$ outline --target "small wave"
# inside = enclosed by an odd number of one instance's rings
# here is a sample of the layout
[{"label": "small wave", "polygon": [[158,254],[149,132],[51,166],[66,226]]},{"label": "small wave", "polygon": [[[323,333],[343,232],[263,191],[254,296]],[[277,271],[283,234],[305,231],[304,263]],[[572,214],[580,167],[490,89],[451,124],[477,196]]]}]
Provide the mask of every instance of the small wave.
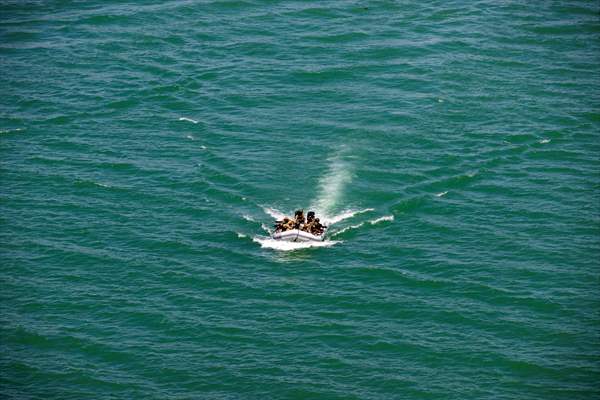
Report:
[{"label": "small wave", "polygon": [[199,146],[202,148],[200,149],[206,149],[207,147],[203,145]]},{"label": "small wave", "polygon": [[266,225],[263,223],[261,223],[261,228],[265,231],[270,234],[271,233],[271,229]]},{"label": "small wave", "polygon": [[0,130],[0,134],[3,134],[17,132],[25,131],[25,128],[17,128],[13,129],[10,129]]},{"label": "small wave", "polygon": [[186,121],[190,122],[197,125],[198,121],[190,118],[185,117],[181,117],[180,116],[179,121]]},{"label": "small wave", "polygon": [[283,219],[285,216],[285,214],[275,209],[267,207],[263,207],[263,209],[265,212],[266,213],[277,220]]},{"label": "small wave", "polygon": [[310,248],[313,247],[330,247],[343,241],[338,241],[328,240],[320,242],[291,242],[276,240],[266,237],[254,237],[253,241],[260,244],[262,248],[267,248],[282,251],[290,251]]},{"label": "small wave", "polygon": [[540,141],[537,143],[544,144],[548,143],[552,140],[550,139],[545,138],[545,139],[538,140]]},{"label": "small wave", "polygon": [[438,193],[434,196],[438,197],[442,197],[445,196],[448,192],[449,191],[446,191]]},{"label": "small wave", "polygon": [[257,221],[250,216],[245,214],[241,216],[243,217],[242,218],[247,221],[251,222],[255,222]]},{"label": "small wave", "polygon": [[248,236],[244,234],[237,232],[236,233],[239,239],[240,238],[247,238]]},{"label": "small wave", "polygon": [[332,233],[332,236],[336,236],[351,230],[354,230],[359,228],[366,224],[364,223],[365,222],[354,225],[352,225],[342,229],[339,231]]},{"label": "small wave", "polygon": [[392,221],[394,220],[394,216],[392,215],[387,215],[389,216],[385,216],[369,221],[368,222],[372,225],[379,224],[377,223],[388,221]]},{"label": "small wave", "polygon": [[355,216],[359,214],[370,212],[375,210],[372,208],[368,208],[360,210],[349,210],[337,215],[333,216],[323,216],[323,220],[326,224],[331,225],[335,224]]},{"label": "small wave", "polygon": [[186,138],[191,140],[195,140],[195,138],[191,135],[187,135]]},{"label": "small wave", "polygon": [[93,182],[95,185],[106,188],[110,188],[111,186],[106,184],[95,182]]},{"label": "small wave", "polygon": [[406,213],[414,210],[418,208],[423,205],[426,200],[425,196],[417,196],[402,200],[396,205],[392,206],[391,211],[395,214]]}]

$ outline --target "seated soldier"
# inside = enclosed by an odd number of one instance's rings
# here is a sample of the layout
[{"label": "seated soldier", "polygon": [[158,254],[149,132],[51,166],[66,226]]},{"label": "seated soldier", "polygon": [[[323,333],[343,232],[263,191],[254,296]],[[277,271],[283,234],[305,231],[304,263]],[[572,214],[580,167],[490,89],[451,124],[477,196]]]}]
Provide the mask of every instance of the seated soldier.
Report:
[{"label": "seated soldier", "polygon": [[282,226],[282,231],[285,231],[290,230],[294,228],[294,221],[286,217],[283,219]]},{"label": "seated soldier", "polygon": [[295,221],[292,219],[290,219],[287,226],[288,230],[292,230],[295,229],[295,225],[296,225]]},{"label": "seated soldier", "polygon": [[327,227],[321,224],[319,218],[317,218],[314,220],[314,224],[312,225],[312,229],[311,233],[315,235],[321,235]]},{"label": "seated soldier", "polygon": [[274,223],[275,233],[277,233],[283,231],[283,221],[276,221],[275,225]]},{"label": "seated soldier", "polygon": [[275,232],[283,232],[293,227],[293,221],[286,217],[280,221],[276,221],[275,228]]},{"label": "seated soldier", "polygon": [[315,214],[313,211],[309,211],[307,215],[306,222],[302,230],[307,232],[312,233],[312,231],[315,219]]},{"label": "seated soldier", "polygon": [[303,215],[303,210],[297,210],[295,213],[295,220],[294,229],[301,229],[301,228],[305,222],[304,213]]}]

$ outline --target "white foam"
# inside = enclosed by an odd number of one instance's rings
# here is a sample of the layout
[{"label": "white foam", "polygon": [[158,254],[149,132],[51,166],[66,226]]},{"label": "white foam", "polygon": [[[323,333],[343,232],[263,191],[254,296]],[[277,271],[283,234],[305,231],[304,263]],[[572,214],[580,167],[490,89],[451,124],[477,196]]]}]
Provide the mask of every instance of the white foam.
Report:
[{"label": "white foam", "polygon": [[438,197],[441,197],[447,194],[448,192],[449,191],[446,191],[438,193],[434,196]]},{"label": "white foam", "polygon": [[250,216],[245,214],[241,216],[243,217],[243,219],[247,220],[245,221],[255,222],[257,221]]},{"label": "white foam", "polygon": [[236,233],[239,239],[240,238],[247,238],[248,236],[244,234],[237,232]]},{"label": "white foam", "polygon": [[10,129],[0,130],[0,134],[15,132],[25,131],[25,128],[16,128],[14,129]]},{"label": "white foam", "polygon": [[389,216],[385,216],[369,221],[370,224],[373,225],[377,224],[381,222],[392,221],[394,220],[394,216],[392,215],[387,215]]},{"label": "white foam", "polygon": [[270,234],[271,233],[271,229],[266,225],[263,223],[261,223],[261,228],[265,231]]},{"label": "white foam", "polygon": [[195,138],[191,135],[187,135],[186,138],[191,140],[195,140]]},{"label": "white foam", "polygon": [[538,142],[541,144],[545,144],[550,142],[552,140],[550,139],[546,139],[548,138],[544,139],[543,139]]},{"label": "white foam", "polygon": [[196,124],[199,122],[190,118],[185,117],[181,117],[180,116],[179,121],[186,121],[190,122],[194,124]]},{"label": "white foam", "polygon": [[310,248],[313,247],[330,247],[343,241],[334,241],[328,240],[320,242],[291,242],[276,240],[266,237],[254,237],[253,241],[260,244],[262,248],[267,248],[282,251],[291,251]]}]

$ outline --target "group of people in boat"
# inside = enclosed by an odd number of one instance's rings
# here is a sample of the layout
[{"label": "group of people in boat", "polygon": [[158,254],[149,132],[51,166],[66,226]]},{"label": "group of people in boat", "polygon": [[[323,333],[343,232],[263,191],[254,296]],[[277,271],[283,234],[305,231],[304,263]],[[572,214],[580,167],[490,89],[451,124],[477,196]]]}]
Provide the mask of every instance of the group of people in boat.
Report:
[{"label": "group of people in boat", "polygon": [[275,232],[283,232],[290,230],[298,229],[312,234],[318,236],[324,233],[324,229],[328,228],[320,223],[320,219],[315,217],[314,211],[309,211],[305,219],[303,210],[297,210],[293,219],[286,217],[280,221],[276,221],[275,228]]}]

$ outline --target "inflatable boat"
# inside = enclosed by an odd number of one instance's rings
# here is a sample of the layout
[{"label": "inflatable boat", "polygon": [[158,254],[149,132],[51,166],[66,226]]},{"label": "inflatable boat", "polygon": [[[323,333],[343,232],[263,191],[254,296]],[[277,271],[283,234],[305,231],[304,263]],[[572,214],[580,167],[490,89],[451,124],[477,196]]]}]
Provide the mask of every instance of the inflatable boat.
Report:
[{"label": "inflatable boat", "polygon": [[272,235],[272,239],[278,240],[294,242],[309,242],[313,241],[317,242],[324,241],[325,237],[325,231],[320,235],[314,235],[308,232],[302,231],[298,229],[294,229],[281,232],[277,232]]}]

